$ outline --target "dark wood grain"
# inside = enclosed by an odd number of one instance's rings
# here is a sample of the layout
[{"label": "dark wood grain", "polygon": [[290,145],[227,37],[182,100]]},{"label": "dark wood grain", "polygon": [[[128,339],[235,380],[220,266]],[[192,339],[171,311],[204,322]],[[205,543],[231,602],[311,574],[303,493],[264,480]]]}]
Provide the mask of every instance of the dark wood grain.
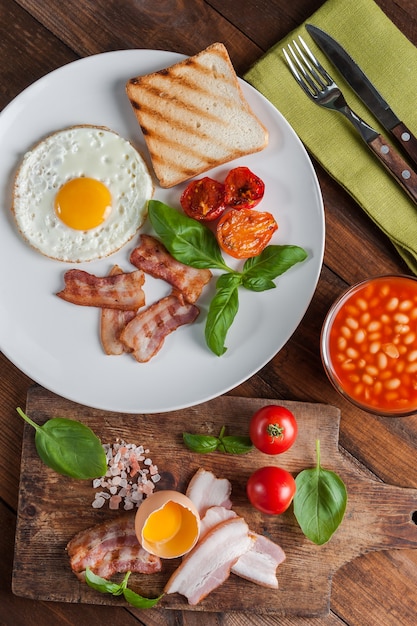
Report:
[{"label": "dark wood grain", "polygon": [[[157,48],[192,54],[218,39],[226,44],[238,73],[242,74],[263,52],[298,25],[324,3],[320,0],[144,0],[76,0],[70,3],[54,0],[0,0],[0,108],[4,107],[29,84],[57,67],[87,55],[123,48]],[[391,550],[363,555],[340,568],[333,576],[331,615],[321,618],[274,617],[243,613],[226,613],[221,605],[213,615],[160,609],[145,612],[132,609],[31,600],[12,595],[11,582],[23,425],[16,416],[15,406],[24,406],[27,391],[33,382],[4,356],[0,355],[0,433],[1,449],[0,518],[2,530],[1,547],[0,623],[33,626],[88,623],[93,626],[106,622],[160,626],[184,625],[233,626],[251,624],[258,626],[388,626],[414,626],[417,609],[416,550]],[[392,272],[409,273],[391,244],[344,190],[339,186],[315,163],[324,199],[326,223],[326,246],[324,264],[317,290],[302,322],[287,344],[260,372],[231,392],[231,396],[272,398],[308,402],[330,403],[341,409],[339,443],[347,455],[383,482],[400,487],[417,488],[416,448],[417,416],[395,420],[372,417],[350,406],[338,396],[328,382],[321,366],[319,351],[319,331],[328,307],[346,286],[372,275]],[[414,0],[376,0],[379,6],[413,44],[417,45],[417,17]]]}]

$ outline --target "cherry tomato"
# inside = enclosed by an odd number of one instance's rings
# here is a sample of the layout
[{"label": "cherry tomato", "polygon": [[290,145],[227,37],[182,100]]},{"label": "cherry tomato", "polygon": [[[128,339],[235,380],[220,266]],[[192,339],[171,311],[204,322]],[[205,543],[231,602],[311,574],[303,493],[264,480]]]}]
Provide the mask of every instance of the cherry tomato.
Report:
[{"label": "cherry tomato", "polygon": [[292,475],[284,469],[276,466],[266,466],[258,469],[251,475],[247,483],[246,489],[248,498],[252,505],[263,513],[274,515],[280,514],[287,510],[292,501],[296,491],[296,484]]},{"label": "cherry tomato", "polygon": [[275,405],[268,405],[258,410],[252,417],[249,426],[249,435],[255,447],[266,454],[273,455],[282,453],[289,449],[293,444],[297,436],[298,431],[298,427],[295,416],[287,409],[281,406]]},{"label": "cherry tomato", "polygon": [[221,217],[218,223],[216,233],[218,242],[221,248],[228,254],[237,259],[244,259],[256,256],[261,253],[268,243],[278,226],[274,218],[270,213],[247,209],[233,209],[224,213]]},{"label": "cherry tomato", "polygon": [[265,188],[263,181],[246,167],[238,167],[231,170],[228,174],[225,180],[225,204],[231,208],[242,209],[249,209],[255,207],[263,197]]},{"label": "cherry tomato", "polygon": [[184,211],[188,216],[198,220],[210,221],[219,217],[225,208],[224,199],[225,189],[223,184],[215,180],[205,176],[204,178],[192,181],[188,185],[182,194],[180,200],[181,205]]}]

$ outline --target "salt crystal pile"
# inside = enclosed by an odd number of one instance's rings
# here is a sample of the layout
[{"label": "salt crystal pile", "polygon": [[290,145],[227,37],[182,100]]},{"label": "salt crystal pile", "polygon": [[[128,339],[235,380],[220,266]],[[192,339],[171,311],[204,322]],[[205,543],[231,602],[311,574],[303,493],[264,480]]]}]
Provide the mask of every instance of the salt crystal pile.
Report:
[{"label": "salt crystal pile", "polygon": [[93,487],[101,490],[96,493],[92,504],[93,508],[101,508],[107,502],[110,509],[117,510],[122,503],[125,510],[130,510],[140,505],[143,498],[152,493],[156,484],[161,478],[158,472],[158,468],[147,455],[150,451],[141,446],[119,440],[112,444],[103,444],[107,460],[107,470],[106,475],[93,481]]}]

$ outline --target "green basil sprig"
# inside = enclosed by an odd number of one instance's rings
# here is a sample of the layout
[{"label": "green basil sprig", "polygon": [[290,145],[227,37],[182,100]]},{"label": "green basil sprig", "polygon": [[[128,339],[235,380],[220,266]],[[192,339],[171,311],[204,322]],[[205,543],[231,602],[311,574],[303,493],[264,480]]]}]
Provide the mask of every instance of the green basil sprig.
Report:
[{"label": "green basil sprig", "polygon": [[211,230],[196,220],[157,200],[150,200],[148,204],[148,216],[155,231],[174,258],[183,263],[199,269],[217,268],[227,271],[233,271],[224,262],[215,236]]},{"label": "green basil sprig", "polygon": [[238,289],[241,286],[251,291],[260,292],[276,287],[274,280],[295,264],[304,261],[307,257],[305,250],[295,245],[271,245],[266,247],[260,255],[246,260],[240,272],[232,269],[225,263],[215,236],[207,226],[179,212],[175,209],[157,200],[150,200],[148,207],[149,219],[155,231],[174,258],[183,263],[199,269],[215,269],[223,271],[216,282],[216,293],[210,304],[205,329],[205,337],[207,345],[215,355],[220,356],[226,352],[225,342],[227,333],[233,322],[239,308]]},{"label": "green basil sprig", "polygon": [[18,414],[36,430],[35,443],[38,454],[43,462],[58,473],[78,479],[89,479],[104,476],[107,470],[107,463],[105,451],[99,439],[90,428],[77,421],[59,417],[50,419],[42,426],[35,423],[23,412],[21,408],[17,408]]},{"label": "green basil sprig", "polygon": [[320,443],[317,439],[316,444],[317,464],[315,468],[307,469],[300,472],[296,478],[296,493],[294,497],[294,514],[305,536],[318,545],[322,545],[328,541],[341,523],[343,519],[347,503],[347,492],[346,487],[341,478],[336,473],[322,468],[320,464]]},{"label": "green basil sprig", "polygon": [[146,609],[155,606],[163,596],[162,594],[156,598],[152,599],[144,597],[134,592],[127,587],[128,580],[131,574],[130,570],[127,572],[120,584],[115,583],[94,574],[88,566],[85,573],[85,579],[87,584],[94,589],[102,593],[108,593],[117,596],[123,595],[126,601],[135,608]]},{"label": "green basil sprig", "polygon": [[194,452],[202,454],[218,451],[233,454],[245,454],[254,448],[250,438],[247,436],[225,436],[225,426],[223,426],[218,437],[208,435],[194,434],[183,432],[183,440],[186,446]]}]

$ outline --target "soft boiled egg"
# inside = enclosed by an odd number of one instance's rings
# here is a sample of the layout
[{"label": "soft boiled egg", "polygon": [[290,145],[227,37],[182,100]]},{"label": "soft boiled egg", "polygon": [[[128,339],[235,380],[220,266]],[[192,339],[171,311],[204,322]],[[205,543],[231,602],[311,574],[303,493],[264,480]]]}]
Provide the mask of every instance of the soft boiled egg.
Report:
[{"label": "soft boiled egg", "polygon": [[88,261],[104,257],[118,250],[132,238],[145,220],[147,212],[147,204],[153,193],[153,182],[146,163],[131,143],[112,130],[102,127],[85,125],[63,129],[48,136],[25,154],[16,176],[12,209],[20,232],[30,245],[45,255],[58,260],[68,262]]},{"label": "soft boiled egg", "polygon": [[171,490],[164,490],[152,494],[145,499],[138,508],[135,519],[135,527],[136,535],[143,548],[152,554],[160,557],[169,559],[182,556],[191,550],[198,541],[200,530],[200,519],[197,509],[191,500],[182,493]]}]

